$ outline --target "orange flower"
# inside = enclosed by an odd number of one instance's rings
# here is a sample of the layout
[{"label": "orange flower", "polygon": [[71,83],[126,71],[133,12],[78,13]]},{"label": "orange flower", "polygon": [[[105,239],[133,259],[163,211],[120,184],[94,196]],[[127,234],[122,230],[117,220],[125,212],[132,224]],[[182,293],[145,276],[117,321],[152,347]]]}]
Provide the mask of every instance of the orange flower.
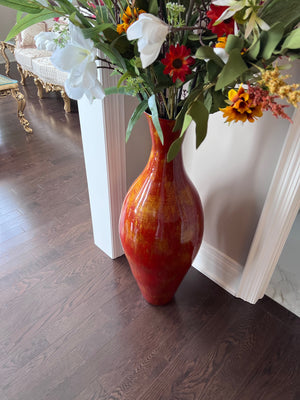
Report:
[{"label": "orange flower", "polygon": [[256,105],[253,101],[249,96],[249,93],[245,91],[241,84],[237,92],[233,89],[231,89],[228,94],[228,97],[232,104],[224,108],[219,108],[223,113],[223,117],[227,118],[226,122],[230,122],[234,121],[235,122],[240,121],[244,122],[247,120],[252,123],[259,117],[263,116],[261,105]]},{"label": "orange flower", "polygon": [[130,25],[138,19],[138,15],[142,13],[145,13],[145,11],[141,9],[142,10],[136,9],[138,8],[133,8],[133,14],[135,15],[132,15],[132,10],[128,5],[123,15],[120,15],[121,18],[123,22],[122,24],[118,24],[117,27],[117,32],[120,34],[124,32],[126,32]]},{"label": "orange flower", "polygon": [[215,46],[217,48],[225,48],[227,40],[227,37],[218,37],[218,40]]},{"label": "orange flower", "polygon": [[165,58],[160,61],[166,66],[163,72],[165,74],[169,74],[172,78],[174,84],[178,77],[184,83],[186,75],[192,73],[190,66],[195,63],[195,59],[190,56],[191,51],[183,45],[180,46],[177,42],[177,46],[171,45],[169,49],[169,53],[167,53]]}]

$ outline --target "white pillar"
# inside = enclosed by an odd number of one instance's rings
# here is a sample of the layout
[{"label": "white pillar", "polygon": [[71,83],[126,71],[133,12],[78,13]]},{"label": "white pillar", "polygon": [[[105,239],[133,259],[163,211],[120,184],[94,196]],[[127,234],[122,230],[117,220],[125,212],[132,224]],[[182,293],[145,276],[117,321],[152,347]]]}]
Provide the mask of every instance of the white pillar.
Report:
[{"label": "white pillar", "polygon": [[[94,237],[95,244],[109,256],[115,258],[123,254],[123,250],[120,242],[118,230],[118,224],[121,207],[126,191],[126,167],[125,136],[126,128],[124,112],[124,96],[120,95],[107,96],[104,100],[95,100],[91,105],[85,96],[78,103],[83,147],[89,195]],[[117,79],[110,77],[106,70],[100,70],[100,79],[105,87],[117,85]]]}]

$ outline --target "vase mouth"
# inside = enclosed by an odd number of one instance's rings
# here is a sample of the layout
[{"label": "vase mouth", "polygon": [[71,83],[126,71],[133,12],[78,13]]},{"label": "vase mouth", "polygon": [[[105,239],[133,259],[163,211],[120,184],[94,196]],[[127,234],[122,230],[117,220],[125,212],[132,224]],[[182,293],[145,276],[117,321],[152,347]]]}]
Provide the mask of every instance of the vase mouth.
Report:
[{"label": "vase mouth", "polygon": [[[175,122],[175,119],[170,119],[166,118],[158,117],[160,121],[164,121]],[[146,116],[146,117],[151,119],[152,121],[152,117],[151,113],[144,111],[144,113]]]}]

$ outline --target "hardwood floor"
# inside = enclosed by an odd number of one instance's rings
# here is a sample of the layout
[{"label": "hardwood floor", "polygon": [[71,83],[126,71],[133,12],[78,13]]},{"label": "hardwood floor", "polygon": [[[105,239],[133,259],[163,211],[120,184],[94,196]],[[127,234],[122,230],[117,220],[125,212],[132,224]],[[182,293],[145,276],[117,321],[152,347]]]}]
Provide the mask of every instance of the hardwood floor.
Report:
[{"label": "hardwood floor", "polygon": [[[152,307],[142,299],[124,256],[112,261],[93,244],[92,231],[78,117],[78,113],[64,114],[62,100],[54,94],[47,94],[43,100],[38,100],[34,83],[30,79],[24,91],[27,102],[25,113],[35,133],[28,142],[16,115],[16,105],[13,98],[0,98],[0,362],[0,400],[7,400],[276,400],[295,400],[300,398],[299,348],[300,340],[300,323],[297,317],[266,297],[254,306],[233,297],[192,268],[182,284],[173,302],[165,307]],[[12,76],[19,78],[14,68]],[[0,74],[5,69],[0,64]]]}]

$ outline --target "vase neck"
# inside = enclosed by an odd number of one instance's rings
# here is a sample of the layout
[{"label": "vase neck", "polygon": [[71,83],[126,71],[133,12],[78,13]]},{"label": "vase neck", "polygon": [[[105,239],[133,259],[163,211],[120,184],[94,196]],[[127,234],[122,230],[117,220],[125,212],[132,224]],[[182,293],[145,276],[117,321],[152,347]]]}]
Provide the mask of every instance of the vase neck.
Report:
[{"label": "vase neck", "polygon": [[[175,125],[175,120],[159,119],[161,128],[163,133],[164,143],[162,144],[155,127],[153,123],[152,117],[146,113],[148,120],[150,131],[152,142],[152,151],[159,152],[161,155],[161,157],[166,157],[172,143],[179,137],[180,131],[172,132]],[[181,159],[181,150],[177,156]]]}]

